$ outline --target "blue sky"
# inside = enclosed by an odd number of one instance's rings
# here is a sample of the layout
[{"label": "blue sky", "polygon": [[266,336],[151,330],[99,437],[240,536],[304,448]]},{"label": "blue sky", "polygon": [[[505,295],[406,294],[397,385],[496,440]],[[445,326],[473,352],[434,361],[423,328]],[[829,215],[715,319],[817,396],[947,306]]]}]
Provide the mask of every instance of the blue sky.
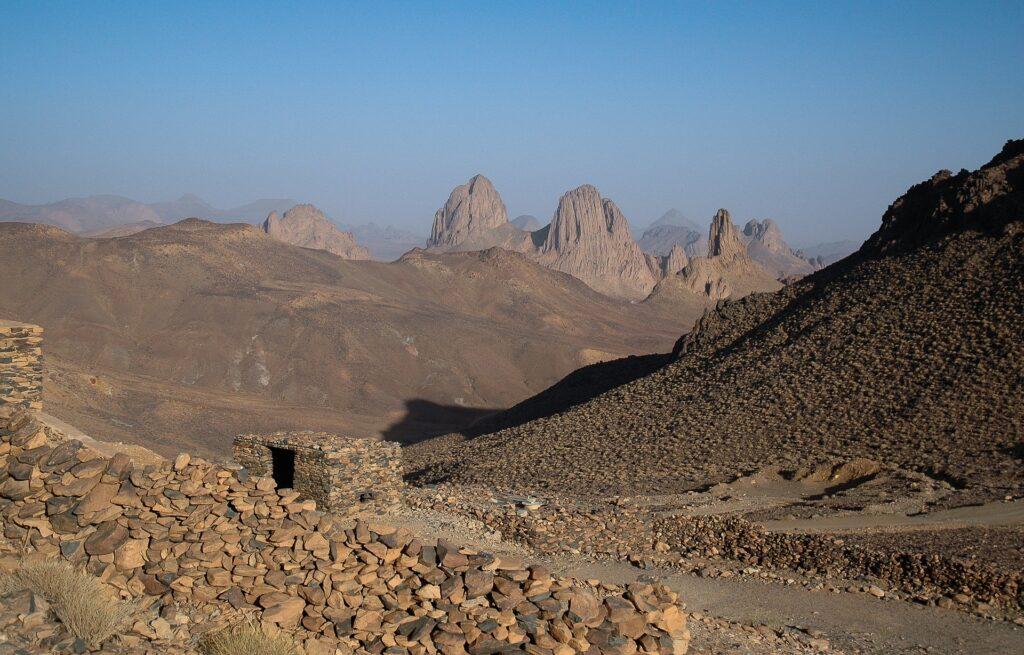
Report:
[{"label": "blue sky", "polygon": [[152,202],[192,192],[224,207],[261,197],[291,197],[316,203],[342,223],[374,220],[428,230],[432,215],[453,187],[480,171],[493,180],[513,215],[530,212],[547,221],[564,190],[589,182],[618,203],[634,226],[642,227],[672,206],[705,224],[718,206],[727,207],[738,221],[773,216],[794,242],[864,237],[875,228],[883,211],[904,189],[941,168],[974,168],[991,157],[1007,138],[1024,136],[1024,2],[775,3],[487,3],[49,3],[4,1],[0,9],[0,197],[21,202],[43,202],[76,195],[110,192]]}]

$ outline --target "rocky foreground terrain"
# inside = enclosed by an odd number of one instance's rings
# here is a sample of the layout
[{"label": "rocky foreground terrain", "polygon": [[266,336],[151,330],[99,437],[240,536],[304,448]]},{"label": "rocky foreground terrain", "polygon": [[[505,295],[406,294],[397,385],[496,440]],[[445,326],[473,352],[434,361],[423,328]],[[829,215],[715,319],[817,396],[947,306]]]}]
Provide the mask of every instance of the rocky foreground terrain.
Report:
[{"label": "rocky foreground terrain", "polygon": [[207,640],[228,625],[255,625],[256,634],[277,635],[283,645],[261,653],[331,655],[338,653],[483,655],[524,650],[535,655],[568,655],[596,648],[610,652],[685,655],[691,638],[677,594],[662,585],[639,584],[624,588],[589,589],[577,580],[552,575],[547,567],[472,549],[445,540],[425,541],[401,527],[350,521],[317,510],[316,503],[289,489],[277,489],[273,477],[251,478],[244,469],[219,467],[181,453],[172,463],[143,467],[121,454],[108,459],[39,425],[32,416],[0,404],[0,606],[0,651],[10,653],[216,653]]},{"label": "rocky foreground terrain", "polygon": [[[610,381],[602,379],[589,399],[577,386],[571,403],[560,402],[558,386],[530,402],[534,405],[568,409],[522,423],[492,419],[502,430],[434,439],[408,449],[409,471],[421,482],[443,481],[566,493],[669,493],[701,488],[773,465],[795,472],[819,463],[861,457],[875,461],[883,470],[906,469],[988,500],[1024,494],[1021,445],[1024,432],[1024,220],[1024,142],[1014,140],[978,172],[942,173],[910,190],[887,210],[879,229],[856,254],[773,294],[757,294],[721,304],[701,318],[692,332],[679,340],[670,361],[652,372],[606,391]],[[616,366],[598,369],[615,375]]]}]

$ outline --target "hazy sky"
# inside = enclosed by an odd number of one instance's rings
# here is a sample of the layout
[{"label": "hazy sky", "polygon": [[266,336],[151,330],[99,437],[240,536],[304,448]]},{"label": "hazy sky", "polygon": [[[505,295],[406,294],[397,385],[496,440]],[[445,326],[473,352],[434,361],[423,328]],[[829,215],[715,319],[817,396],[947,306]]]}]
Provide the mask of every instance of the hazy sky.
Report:
[{"label": "hazy sky", "polygon": [[373,3],[339,8],[338,3],[49,3],[2,1],[0,12],[0,198],[37,203],[78,195],[113,193],[153,202],[195,192],[219,207],[263,197],[290,197],[315,202],[340,222],[376,221],[416,227],[423,233],[452,187],[480,171],[492,179],[513,215],[530,212],[547,221],[563,191],[589,181],[618,203],[634,226],[643,226],[672,206],[705,224],[719,205],[731,209],[736,221],[773,216],[794,242],[864,236],[874,230],[885,207],[907,187],[941,168],[974,168],[990,158],[1008,138],[1024,136],[1024,2],[757,3]]}]

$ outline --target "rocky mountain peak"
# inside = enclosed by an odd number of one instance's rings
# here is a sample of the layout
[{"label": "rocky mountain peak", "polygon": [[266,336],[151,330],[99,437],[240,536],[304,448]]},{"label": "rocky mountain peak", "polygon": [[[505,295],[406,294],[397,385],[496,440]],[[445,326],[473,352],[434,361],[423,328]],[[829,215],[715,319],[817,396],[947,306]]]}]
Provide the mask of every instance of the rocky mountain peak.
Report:
[{"label": "rocky mountain peak", "polygon": [[311,204],[299,204],[287,211],[280,217],[276,211],[271,212],[261,226],[262,230],[274,239],[297,246],[328,251],[345,259],[371,259],[369,251],[356,243],[354,236],[350,233],[341,231],[317,208]]},{"label": "rocky mountain peak", "polygon": [[457,246],[473,236],[508,224],[508,212],[500,196],[489,179],[479,174],[471,178],[467,183],[456,187],[451,193],[445,205],[436,211],[428,246],[446,248]]},{"label": "rocky mountain peak", "polygon": [[691,220],[678,209],[672,208],[666,212],[649,226],[651,228],[662,226],[671,226],[682,227],[694,230],[700,230],[699,226]]},{"label": "rocky mountain peak", "polygon": [[743,235],[747,241],[758,241],[766,248],[773,251],[782,252],[790,252],[790,248],[784,241],[781,230],[777,224],[771,219],[765,219],[761,221],[753,219],[744,224]]},{"label": "rocky mountain peak", "polygon": [[1021,191],[1024,187],[1024,140],[1010,140],[992,160],[973,173],[963,170],[954,175],[948,170],[939,171],[931,178],[912,187],[892,204],[884,214],[880,228],[868,240],[861,249],[862,254],[878,255],[914,247],[927,240],[970,229],[991,231],[1003,229],[1011,223],[1019,223],[1024,215],[1024,202],[1021,198]]},{"label": "rocky mountain peak", "polygon": [[545,241],[544,251],[561,251],[595,239],[632,240],[628,223],[617,205],[609,199],[602,199],[597,189],[588,183],[564,194],[560,200]]},{"label": "rocky mountain peak", "polygon": [[708,252],[708,257],[721,257],[725,262],[746,255],[746,248],[740,236],[739,231],[732,221],[729,212],[725,209],[719,209],[712,220],[709,233]]},{"label": "rocky mountain peak", "polygon": [[663,269],[663,276],[669,276],[674,275],[685,269],[689,262],[689,259],[683,247],[679,243],[672,246],[668,255],[664,258]]},{"label": "rocky mountain peak", "polygon": [[539,221],[535,216],[529,215],[520,215],[511,221],[512,225],[522,230],[529,231],[534,231],[538,230],[542,227]]},{"label": "rocky mountain peak", "polygon": [[542,263],[577,277],[596,290],[619,297],[640,298],[649,293],[656,283],[658,277],[630,233],[628,221],[614,202],[603,198],[595,187],[587,184],[567,192],[561,197],[558,207],[548,228],[540,253]]}]

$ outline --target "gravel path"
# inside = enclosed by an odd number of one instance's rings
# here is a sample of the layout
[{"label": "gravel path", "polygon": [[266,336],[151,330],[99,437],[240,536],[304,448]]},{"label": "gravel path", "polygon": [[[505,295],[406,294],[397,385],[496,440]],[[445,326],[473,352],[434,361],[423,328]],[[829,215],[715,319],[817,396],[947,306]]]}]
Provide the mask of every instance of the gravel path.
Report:
[{"label": "gravel path", "polygon": [[931,653],[957,655],[971,655],[1024,653],[1024,628],[1013,624],[982,619],[958,611],[927,607],[900,601],[881,600],[862,594],[810,591],[799,586],[787,587],[746,578],[708,579],[665,571],[643,571],[618,562],[571,566],[559,571],[566,574],[616,583],[628,582],[642,575],[656,575],[681,595],[690,611],[700,612],[748,625],[766,624],[775,628],[793,626],[822,632],[833,646],[849,653],[891,654],[896,653]]}]

